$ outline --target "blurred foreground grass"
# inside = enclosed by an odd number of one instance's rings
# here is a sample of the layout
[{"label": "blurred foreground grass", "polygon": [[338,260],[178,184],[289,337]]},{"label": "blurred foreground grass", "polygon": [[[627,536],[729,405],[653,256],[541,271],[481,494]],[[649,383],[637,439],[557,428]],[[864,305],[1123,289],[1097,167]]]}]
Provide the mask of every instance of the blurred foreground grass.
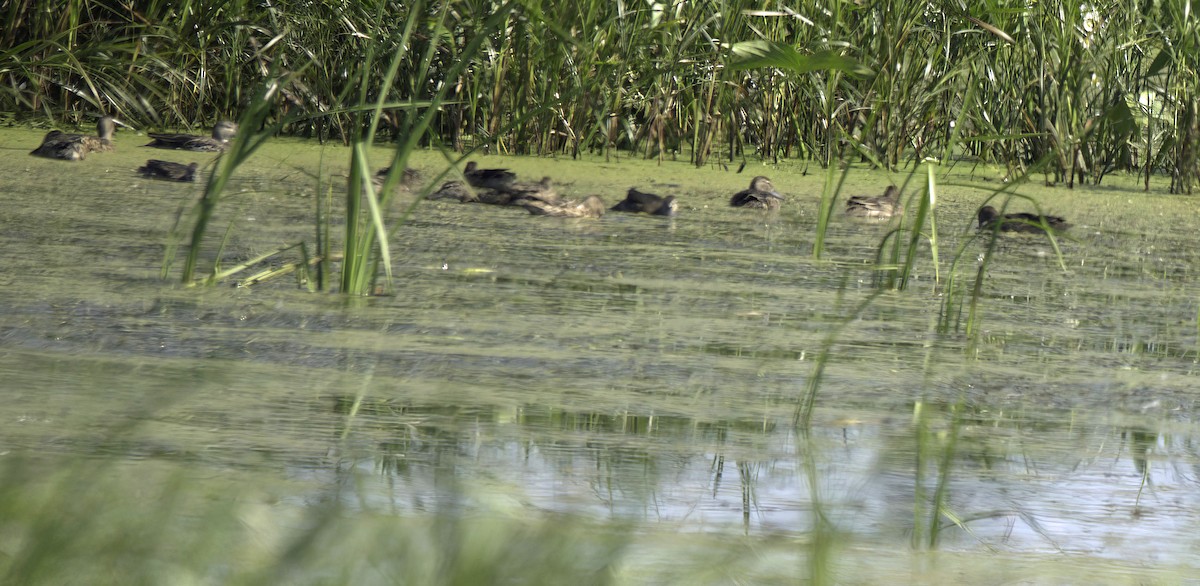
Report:
[{"label": "blurred foreground grass", "polygon": [[15,455],[9,451],[0,467],[0,584],[358,584],[775,584],[804,582],[866,584],[922,583],[1023,584],[1101,583],[1112,584],[1181,583],[1188,570],[1183,567],[1136,568],[1104,560],[1089,552],[913,551],[901,543],[869,542],[838,533],[821,550],[830,557],[826,572],[813,577],[807,568],[810,553],[818,548],[805,535],[739,534],[729,531],[678,531],[683,523],[662,522],[638,525],[537,511],[522,504],[519,488],[450,488],[444,505],[430,504],[431,510],[398,512],[366,507],[356,497],[355,478],[348,474],[303,498],[283,495],[297,487],[236,471],[186,469],[158,459],[122,461]]}]

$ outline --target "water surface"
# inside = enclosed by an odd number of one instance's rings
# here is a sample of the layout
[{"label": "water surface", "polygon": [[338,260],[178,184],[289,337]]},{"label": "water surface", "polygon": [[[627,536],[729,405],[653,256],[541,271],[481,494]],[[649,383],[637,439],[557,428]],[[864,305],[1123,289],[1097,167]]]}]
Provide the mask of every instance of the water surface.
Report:
[{"label": "water surface", "polygon": [[[1173,581],[1200,565],[1193,528],[1200,519],[1195,426],[1197,310],[1192,282],[1199,248],[1191,199],[1122,186],[1068,190],[1031,184],[1020,189],[1074,224],[1057,257],[1046,237],[1003,237],[995,246],[979,296],[980,336],[973,343],[962,324],[942,333],[937,328],[951,274],[970,290],[987,243],[971,239],[973,213],[997,182],[983,170],[956,170],[938,187],[936,271],[925,243],[911,287],[874,297],[874,255],[892,225],[834,221],[823,260],[811,256],[822,177],[753,164],[742,174],[672,162],[480,158],[485,166],[506,166],[529,178],[554,176],[569,195],[600,194],[612,204],[630,185],[678,195],[684,206],[676,219],[614,214],[595,221],[534,217],[518,209],[424,201],[392,238],[395,293],[358,299],[309,292],[291,276],[251,287],[184,288],[160,276],[169,229],[203,187],[143,180],[132,171],[148,157],[211,163],[212,155],[150,150],[128,131],[118,135],[118,151],[73,164],[26,157],[41,133],[10,129],[1,134],[0,375],[5,382],[3,453],[21,473],[10,490],[39,487],[39,476],[89,470],[122,524],[148,503],[165,519],[228,508],[241,523],[201,525],[248,550],[212,553],[236,571],[277,555],[331,502],[349,522],[332,535],[392,535],[381,520],[468,519],[502,542],[516,526],[564,517],[559,535],[534,524],[532,543],[559,543],[565,535],[618,535],[618,582],[775,581],[807,576],[812,544],[834,538],[833,573],[846,582],[968,582]],[[224,230],[233,225],[220,261],[225,266],[313,237],[315,197],[343,187],[347,150],[280,139],[244,166],[220,207],[204,257],[211,268]],[[725,203],[757,173],[769,175],[789,199],[778,214],[730,208]],[[791,424],[825,345],[832,343],[809,432]],[[905,177],[855,171],[846,191],[871,194]],[[419,152],[413,164],[432,175],[445,166],[439,155]],[[347,539],[339,546],[360,553],[371,548]],[[63,481],[64,500],[86,502]],[[164,536],[193,529],[164,522]],[[832,532],[813,526],[820,511]],[[299,260],[294,252],[264,264]]]}]

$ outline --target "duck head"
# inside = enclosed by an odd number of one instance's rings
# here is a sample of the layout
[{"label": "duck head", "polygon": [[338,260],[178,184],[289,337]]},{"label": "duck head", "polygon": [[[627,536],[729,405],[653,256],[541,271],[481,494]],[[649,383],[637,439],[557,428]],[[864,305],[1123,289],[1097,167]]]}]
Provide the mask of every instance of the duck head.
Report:
[{"label": "duck head", "polygon": [[228,142],[235,138],[238,128],[237,124],[231,121],[226,120],[222,120],[215,125],[213,130],[212,137],[216,140],[222,142]]}]

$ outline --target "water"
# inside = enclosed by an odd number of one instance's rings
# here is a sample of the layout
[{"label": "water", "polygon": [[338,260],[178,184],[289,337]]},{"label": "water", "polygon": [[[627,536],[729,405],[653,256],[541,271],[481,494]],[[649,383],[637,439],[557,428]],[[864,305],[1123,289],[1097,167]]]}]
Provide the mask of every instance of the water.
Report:
[{"label": "water", "polygon": [[[1196,304],[1189,286],[1198,265],[1194,213],[1187,199],[1122,189],[1025,189],[1075,226],[1061,243],[1065,272],[1045,237],[1005,237],[996,247],[980,297],[981,334],[973,345],[963,329],[936,331],[949,274],[971,286],[985,244],[967,239],[985,176],[952,175],[938,190],[939,284],[926,244],[909,290],[883,293],[851,319],[872,292],[874,251],[892,225],[834,221],[824,261],[810,258],[821,179],[790,169],[762,169],[789,198],[780,214],[727,208],[728,195],[744,187],[750,175],[633,160],[482,159],[530,177],[553,175],[570,195],[602,194],[611,205],[629,185],[681,196],[678,219],[611,214],[598,221],[533,217],[519,209],[427,202],[393,239],[395,294],[353,300],[304,290],[292,276],[252,287],[181,288],[159,278],[169,227],[202,187],[146,181],[132,173],[149,156],[206,164],[212,156],[139,149],[136,136],[118,135],[119,151],[72,164],[27,157],[39,133],[10,129],[0,136],[3,209],[0,221],[0,379],[5,381],[3,452],[68,475],[84,462],[100,463],[111,507],[129,512],[141,501],[126,494],[157,493],[179,481],[189,489],[162,513],[230,508],[242,525],[208,525],[214,536],[258,535],[251,550],[275,556],[311,513],[334,501],[355,524],[346,532],[376,534],[375,515],[417,523],[434,515],[611,522],[628,529],[621,580],[654,582],[641,571],[725,563],[732,575],[765,581],[800,574],[818,508],[830,520],[839,544],[833,572],[871,582],[937,582],[949,575],[996,581],[996,566],[1021,568],[1005,579],[1059,582],[1045,564],[1069,560],[1098,581],[1172,580],[1145,567],[1185,573],[1200,564],[1192,531],[1200,506],[1192,488],[1196,475]],[[203,267],[210,267],[227,224],[234,222],[223,266],[311,239],[314,198],[349,159],[345,150],[286,140],[270,145],[240,172],[213,225]],[[810,434],[798,434],[791,423],[824,346],[832,338]],[[852,173],[850,193],[874,193],[894,176]],[[930,548],[933,495],[944,489],[935,559],[912,553]],[[730,540],[756,554],[735,560],[713,553]],[[433,171],[438,156],[421,152],[415,165]],[[295,251],[268,264],[300,260]]]}]

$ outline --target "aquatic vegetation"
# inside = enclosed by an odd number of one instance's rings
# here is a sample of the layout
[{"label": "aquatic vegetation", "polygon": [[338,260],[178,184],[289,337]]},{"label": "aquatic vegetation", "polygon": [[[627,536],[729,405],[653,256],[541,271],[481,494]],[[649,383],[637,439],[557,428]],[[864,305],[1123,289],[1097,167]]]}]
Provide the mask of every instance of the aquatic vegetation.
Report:
[{"label": "aquatic vegetation", "polygon": [[[1008,222],[1040,223],[1049,182],[1097,181],[1144,152],[1149,171],[1190,161],[1187,125],[1193,54],[1136,38],[1154,52],[1121,54],[1112,28],[1131,34],[1159,25],[1059,14],[1037,3],[1020,15],[973,6],[969,17],[910,6],[869,7],[839,2],[799,26],[795,15],[727,3],[228,5],[225,12],[179,10],[179,28],[139,35],[122,10],[110,10],[115,39],[101,58],[90,25],[15,18],[6,36],[28,65],[0,98],[79,113],[109,101],[174,123],[237,114],[242,132],[218,155],[212,174],[181,215],[171,246],[187,245],[181,280],[190,286],[239,277],[239,285],[268,284],[267,290],[201,292],[162,287],[145,268],[157,260],[162,229],[134,223],[135,208],[161,220],[163,200],[191,187],[130,180],[130,160],[99,198],[74,201],[103,172],[13,194],[3,236],[12,266],[0,365],[14,393],[6,407],[1,571],[9,583],[59,583],[84,574],[103,583],[836,582],[849,567],[856,582],[998,580],[995,570],[1059,547],[1085,558],[1094,582],[1172,580],[1146,561],[1195,565],[1195,545],[1178,519],[1197,517],[1198,506],[1180,489],[1157,516],[1142,492],[1195,460],[1195,247],[1177,213],[1087,212],[1080,220],[1093,242],[999,234]],[[742,176],[690,167],[680,188],[649,162],[618,160],[624,185],[684,194],[690,213],[675,221],[567,221],[527,216],[600,217],[617,168],[597,166],[633,150],[659,160],[811,156],[826,168],[821,177],[776,168],[789,209],[768,215],[728,209]],[[836,211],[855,183],[897,182],[892,224],[849,223]],[[467,162],[464,180],[450,181],[474,149],[571,154],[579,160],[504,158],[512,170],[482,175]],[[281,132],[343,138],[328,166],[298,154],[316,145],[286,143],[295,153],[268,149]],[[633,189],[612,209],[672,215],[676,200]],[[1115,80],[1170,89],[1137,117]],[[975,210],[1020,203],[1031,215],[977,229]],[[962,162],[1000,162],[1006,169],[985,181],[950,171]],[[955,541],[966,562],[912,556]],[[297,289],[335,290],[346,296],[309,295],[270,280],[297,273]],[[589,167],[591,184],[558,174],[565,163]],[[186,65],[169,72],[161,55],[175,42]],[[516,209],[450,205],[433,197],[521,206]],[[1133,206],[1125,194],[1088,193],[1110,205]],[[1085,512],[1046,524],[1069,500]],[[750,183],[768,208],[774,185]],[[1171,189],[1187,188],[1187,169],[1173,171]],[[103,61],[123,55],[123,78]],[[1187,49],[1186,25],[1168,39]],[[1096,83],[1084,75],[1116,60]]]},{"label": "aquatic vegetation", "polygon": [[[975,213],[1000,184],[932,166],[906,178],[853,169],[843,191],[856,194],[893,179],[908,197],[900,226],[847,221],[838,205],[822,260],[808,258],[822,178],[788,168],[770,171],[790,197],[780,214],[749,213],[727,205],[748,177],[676,163],[502,157],[519,179],[554,176],[567,200],[612,189],[612,178],[653,178],[686,195],[689,213],[671,222],[624,217],[595,221],[531,218],[525,211],[422,200],[411,219],[388,237],[397,294],[337,297],[305,293],[305,283],[268,276],[323,254],[312,242],[311,209],[332,199],[334,269],[349,148],[272,137],[235,171],[216,209],[201,264],[220,263],[216,278],[257,288],[166,288],[152,274],[167,217],[202,187],[132,179],[146,152],[128,148],[80,166],[22,157],[8,175],[27,182],[45,169],[68,169],[57,182],[0,186],[10,204],[3,243],[22,286],[7,296],[0,370],[14,393],[5,407],[4,501],[9,539],[0,569],[9,582],[56,583],[78,567],[119,567],[115,580],[257,583],[392,580],[437,584],[437,576],[506,576],[537,583],[540,568],[622,584],[723,581],[732,573],[754,583],[831,582],[894,583],[897,574],[928,582],[983,581],[997,572],[1043,578],[1074,549],[1100,584],[1162,576],[1197,559],[1184,523],[1197,509],[1178,470],[1194,459],[1195,304],[1190,283],[1197,267],[1185,201],[1158,193],[1150,202],[1123,192],[1075,193],[1052,209],[1076,209],[1074,240],[1060,240],[1071,273],[1059,271],[1046,237],[997,237],[978,294],[978,327],[937,330],[938,306],[954,278],[964,317],[991,232],[975,230]],[[906,288],[877,287],[879,240],[917,216],[933,176],[940,254],[965,245],[960,261],[935,281],[926,219]],[[392,200],[396,209],[442,179],[443,152],[418,149],[405,163],[426,173],[414,192]],[[1055,189],[1024,181],[989,200],[999,209],[1010,192],[1044,201]],[[374,148],[364,166],[375,175],[393,153]],[[8,128],[0,138],[22,146],[40,133]],[[901,242],[898,271],[914,235],[903,230],[886,243]],[[126,422],[131,431],[111,434],[97,422]],[[1013,199],[1007,210],[1038,210],[1029,200]],[[1163,516],[1163,490],[1179,497]]]}]

